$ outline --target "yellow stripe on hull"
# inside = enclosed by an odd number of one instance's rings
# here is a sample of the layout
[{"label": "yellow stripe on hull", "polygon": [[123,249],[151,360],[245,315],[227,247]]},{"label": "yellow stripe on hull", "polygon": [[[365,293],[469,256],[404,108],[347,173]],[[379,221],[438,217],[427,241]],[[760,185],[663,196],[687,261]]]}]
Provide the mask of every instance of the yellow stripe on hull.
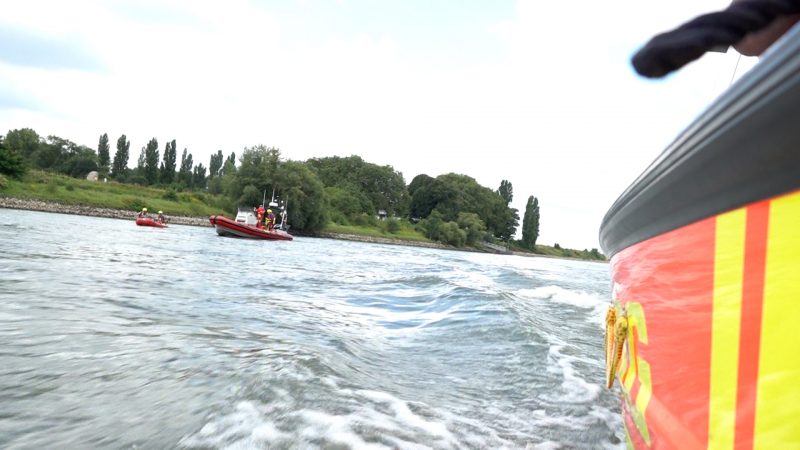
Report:
[{"label": "yellow stripe on hull", "polygon": [[797,420],[800,415],[800,350],[798,346],[800,323],[800,192],[772,201],[769,219],[769,232],[767,246],[766,269],[757,398],[756,396],[755,449],[800,448],[800,427]]},{"label": "yellow stripe on hull", "polygon": [[711,381],[710,385],[709,422],[709,437],[708,448],[712,450],[727,450],[733,448],[736,421],[737,382],[743,276],[746,215],[746,209],[740,209],[718,216],[716,222],[715,261],[712,324]]}]

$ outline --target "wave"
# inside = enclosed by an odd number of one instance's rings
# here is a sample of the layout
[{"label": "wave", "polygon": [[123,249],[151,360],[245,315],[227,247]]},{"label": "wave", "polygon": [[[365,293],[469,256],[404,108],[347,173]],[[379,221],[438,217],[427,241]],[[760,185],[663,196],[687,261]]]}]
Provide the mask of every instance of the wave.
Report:
[{"label": "wave", "polygon": [[605,304],[609,301],[603,298],[598,295],[577,290],[566,289],[560,286],[554,285],[549,285],[530,289],[523,289],[516,291],[516,295],[526,299],[549,300],[560,303],[587,309],[591,308],[595,308],[599,305]]}]

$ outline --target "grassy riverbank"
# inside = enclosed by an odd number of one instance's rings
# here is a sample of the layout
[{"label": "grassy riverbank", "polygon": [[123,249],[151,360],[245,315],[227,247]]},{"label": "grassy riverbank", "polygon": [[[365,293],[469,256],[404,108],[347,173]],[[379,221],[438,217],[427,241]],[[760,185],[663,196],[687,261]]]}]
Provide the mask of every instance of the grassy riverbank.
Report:
[{"label": "grassy riverbank", "polygon": [[5,178],[4,186],[0,186],[0,195],[21,199],[38,200],[64,204],[138,211],[145,206],[151,211],[163,210],[169,215],[192,216],[206,216],[226,212],[227,202],[223,197],[196,192],[176,192],[170,189],[155,188],[112,182],[94,182],[42,171],[30,171],[20,180]]},{"label": "grassy riverbank", "polygon": [[376,227],[370,226],[342,225],[333,223],[329,223],[324,227],[323,231],[328,233],[347,234],[383,238],[388,238],[414,242],[432,242],[421,233],[415,229],[410,224],[404,223],[400,223],[400,229],[393,233],[388,231],[386,226],[382,224]]}]

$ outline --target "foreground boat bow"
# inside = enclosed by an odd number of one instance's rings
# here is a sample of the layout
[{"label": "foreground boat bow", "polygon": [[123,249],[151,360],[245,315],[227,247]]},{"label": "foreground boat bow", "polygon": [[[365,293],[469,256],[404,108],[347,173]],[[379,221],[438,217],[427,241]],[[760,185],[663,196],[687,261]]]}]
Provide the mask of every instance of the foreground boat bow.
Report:
[{"label": "foreground boat bow", "polygon": [[607,379],[618,379],[622,390],[624,421],[629,445],[636,448],[800,448],[800,339],[796,329],[800,321],[800,286],[796,279],[800,271],[800,72],[800,28],[796,28],[753,69],[700,116],[616,201],[604,218],[600,233],[601,245],[611,259],[614,298],[606,323]]}]

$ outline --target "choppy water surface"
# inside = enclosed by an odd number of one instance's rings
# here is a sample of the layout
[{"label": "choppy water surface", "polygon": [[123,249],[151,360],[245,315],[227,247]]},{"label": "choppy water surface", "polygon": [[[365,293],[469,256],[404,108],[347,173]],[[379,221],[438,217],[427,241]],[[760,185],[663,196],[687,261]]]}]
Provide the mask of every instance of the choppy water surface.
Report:
[{"label": "choppy water surface", "polygon": [[140,227],[125,221],[0,209],[0,448],[25,449],[54,448],[415,448],[618,448],[624,441],[616,393],[602,389],[602,316],[609,294],[608,265],[550,259],[502,256],[303,238],[290,242],[258,242],[217,237],[211,228],[173,226],[165,230]]}]

